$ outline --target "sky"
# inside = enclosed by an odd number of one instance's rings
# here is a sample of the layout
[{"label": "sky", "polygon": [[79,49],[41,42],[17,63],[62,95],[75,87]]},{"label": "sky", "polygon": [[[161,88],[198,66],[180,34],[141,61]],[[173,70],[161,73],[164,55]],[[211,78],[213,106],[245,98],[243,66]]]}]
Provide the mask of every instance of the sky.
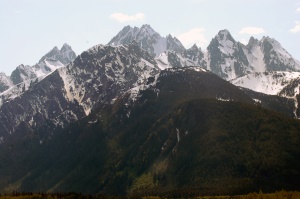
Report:
[{"label": "sky", "polygon": [[68,43],[77,54],[81,54],[85,50],[97,44],[106,44],[126,25],[141,27],[144,24],[148,24],[163,37],[170,34],[178,38],[187,49],[195,43],[205,50],[212,38],[221,30],[228,29],[235,40],[246,44],[251,36],[260,39],[264,36],[268,36],[277,40],[291,55],[300,61],[300,0],[150,0],[86,0],[82,1],[76,0],[0,0],[0,72],[5,72],[8,76],[19,64],[32,65],[37,63],[41,57],[51,50],[55,46],[61,48],[64,43]]}]

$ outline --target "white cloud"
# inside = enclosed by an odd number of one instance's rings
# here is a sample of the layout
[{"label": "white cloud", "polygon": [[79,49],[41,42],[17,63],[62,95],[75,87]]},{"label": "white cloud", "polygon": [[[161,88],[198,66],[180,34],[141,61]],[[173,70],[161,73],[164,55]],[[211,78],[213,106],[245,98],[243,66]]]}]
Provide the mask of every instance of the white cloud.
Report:
[{"label": "white cloud", "polygon": [[205,37],[204,34],[205,29],[201,28],[195,28],[188,31],[177,36],[176,37],[181,41],[183,45],[187,47],[188,46],[192,45],[196,43],[197,45],[202,47],[202,48],[207,46],[205,46],[208,42]]},{"label": "white cloud", "polygon": [[300,7],[295,10],[298,12],[300,12]]},{"label": "white cloud", "polygon": [[145,19],[145,14],[143,13],[137,13],[133,15],[129,15],[121,13],[114,13],[109,16],[110,18],[115,20],[121,23],[132,21],[141,21]]},{"label": "white cloud", "polygon": [[241,38],[243,39],[240,39],[240,42],[245,45],[249,44],[248,43],[248,42],[245,38]]},{"label": "white cloud", "polygon": [[295,33],[300,32],[300,22],[298,21],[294,22],[297,24],[293,27],[295,28],[290,29],[289,31],[293,33]]},{"label": "white cloud", "polygon": [[239,31],[239,34],[244,34],[255,35],[265,33],[265,30],[263,28],[253,27],[246,27],[242,29]]}]

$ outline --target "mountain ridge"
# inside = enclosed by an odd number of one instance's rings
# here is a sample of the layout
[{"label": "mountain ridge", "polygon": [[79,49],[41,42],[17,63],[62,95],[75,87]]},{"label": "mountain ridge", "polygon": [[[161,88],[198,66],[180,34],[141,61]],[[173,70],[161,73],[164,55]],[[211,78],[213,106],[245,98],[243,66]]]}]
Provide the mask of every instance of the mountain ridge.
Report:
[{"label": "mountain ridge", "polygon": [[62,67],[70,63],[75,59],[76,55],[72,48],[68,44],[64,44],[60,50],[56,47],[55,47],[41,58],[38,63],[32,66],[20,64],[11,74],[11,76],[7,76],[3,73],[0,74],[0,106],[6,101],[14,98],[20,95],[29,89],[30,85],[38,82],[57,69]]},{"label": "mountain ridge", "polygon": [[122,44],[126,44],[130,43],[135,40],[137,42],[138,42],[141,48],[146,50],[153,56],[157,56],[163,52],[168,49],[173,50],[177,52],[181,52],[185,49],[181,43],[177,38],[173,37],[169,34],[167,37],[163,37],[153,29],[150,25],[146,24],[145,24],[140,27],[142,28],[135,27],[133,28],[129,26],[125,26],[116,36],[112,38],[108,45],[112,45],[114,46]]},{"label": "mountain ridge", "polygon": [[162,37],[150,26],[146,24],[140,28],[136,27],[125,26],[107,45],[116,45],[125,44],[137,39],[140,47],[148,51],[151,55],[157,58],[162,63],[161,68],[188,66],[195,65],[212,71],[224,79],[229,80],[254,72],[288,71],[300,71],[300,62],[294,58],[281,46],[279,42],[274,39],[267,37],[263,37],[260,41],[251,36],[247,45],[242,44],[234,39],[228,30],[220,30],[207,47],[206,51],[199,50],[200,55],[197,61],[190,59],[185,52],[195,47],[193,46],[186,50],[176,37],[173,38],[168,34],[167,38],[171,37],[172,39],[172,43],[178,43],[179,48],[168,48],[164,46],[158,53],[154,53],[155,46]]}]

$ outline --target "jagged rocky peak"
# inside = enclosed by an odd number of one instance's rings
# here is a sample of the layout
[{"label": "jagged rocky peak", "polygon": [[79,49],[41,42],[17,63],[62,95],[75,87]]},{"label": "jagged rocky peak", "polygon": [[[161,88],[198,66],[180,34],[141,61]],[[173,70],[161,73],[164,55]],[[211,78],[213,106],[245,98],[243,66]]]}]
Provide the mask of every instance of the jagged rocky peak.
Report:
[{"label": "jagged rocky peak", "polygon": [[167,48],[168,50],[172,50],[176,52],[177,53],[181,53],[185,51],[185,48],[182,44],[177,38],[172,36],[172,35],[169,34],[166,38],[167,40]]},{"label": "jagged rocky peak", "polygon": [[132,64],[134,65],[137,61],[144,60],[154,65],[156,64],[152,56],[145,50],[141,48],[140,47],[138,42],[134,40],[131,43],[119,46],[103,45],[102,44],[91,47],[91,48],[84,52],[76,58],[73,65],[75,66],[79,66],[82,64],[87,64],[91,62],[91,60],[96,60],[100,61],[97,65],[102,68],[104,66],[108,66],[110,62],[113,62],[113,64],[122,65],[126,66]]},{"label": "jagged rocky peak", "polygon": [[233,38],[229,31],[226,29],[222,30],[220,30],[216,36],[216,39],[217,37],[219,41],[224,41],[229,40],[233,42],[234,43],[236,42]]},{"label": "jagged rocky peak", "polygon": [[[135,87],[134,91],[139,90],[139,84],[142,88],[148,82],[148,78],[154,76],[160,72],[152,56],[146,51],[140,48],[137,42],[132,43],[115,47],[107,45],[98,45],[91,48],[81,54],[71,63],[65,67],[61,67],[57,70],[47,76],[40,81],[33,80],[34,85],[29,89],[31,81],[27,81],[28,84],[22,84],[20,87],[28,90],[24,92],[15,89],[11,99],[5,96],[5,101],[0,108],[0,128],[6,130],[0,133],[14,133],[22,123],[31,128],[30,131],[36,128],[42,128],[41,126],[50,124],[51,128],[57,128],[54,126],[61,126],[68,125],[70,121],[77,120],[90,113],[95,103],[100,103],[109,104],[122,94]],[[50,57],[43,63],[49,63]],[[26,68],[26,66],[20,66],[18,69]],[[15,107],[21,107],[20,111]],[[40,70],[44,70],[41,66]],[[1,118],[6,118],[2,121]]]},{"label": "jagged rocky peak", "polygon": [[62,64],[66,65],[73,61],[76,57],[76,55],[75,53],[69,45],[65,43],[60,50],[59,50],[57,46],[56,46],[39,60],[39,63],[42,62],[46,59],[55,59],[61,62]]},{"label": "jagged rocky peak", "polygon": [[160,55],[159,57],[155,58],[159,68],[163,70],[168,68],[172,68],[193,67],[201,67],[205,69],[207,69],[207,62],[205,59],[204,53],[202,52],[201,48],[199,48],[195,45],[192,46],[192,47],[186,50],[185,50],[181,53],[176,52],[173,50],[168,50]]},{"label": "jagged rocky peak", "polygon": [[232,79],[245,74],[249,73],[249,62],[245,54],[244,50],[245,46],[234,40],[229,31],[225,29],[218,32],[218,33],[212,40],[207,48],[208,62],[208,69],[214,73],[227,80]]},{"label": "jagged rocky peak", "polygon": [[36,74],[31,66],[27,65],[20,64],[12,73],[11,76],[10,76],[13,83],[15,85],[25,81],[29,79],[32,79],[37,77]]},{"label": "jagged rocky peak", "polygon": [[139,42],[145,38],[146,37],[150,37],[154,35],[156,35],[160,36],[150,25],[146,24],[140,28],[136,27],[126,26],[114,37],[113,38],[108,44],[113,46],[122,45],[128,44],[135,40],[135,41]]},{"label": "jagged rocky peak", "polygon": [[267,36],[266,38],[265,36],[261,39],[260,43],[262,50],[266,53],[270,53],[272,51],[277,52],[275,53],[280,54],[289,58],[292,56],[281,46],[281,45],[278,41],[274,39]]},{"label": "jagged rocky peak", "polygon": [[[191,48],[190,48],[186,50],[191,51],[195,52],[199,51],[199,49],[195,43]],[[200,50],[201,52],[201,49]]]},{"label": "jagged rocky peak", "polygon": [[[2,94],[2,102],[8,101],[13,99],[18,96],[19,96],[27,90],[28,90],[32,82],[36,82],[40,81],[48,75],[57,69],[62,67],[68,64],[74,60],[76,56],[73,50],[68,44],[64,44],[60,50],[56,46],[50,51],[36,64],[32,66],[20,64],[12,73],[10,77],[4,78],[4,75],[0,83],[0,91],[1,93],[9,88],[10,90]],[[0,104],[1,107],[1,101]]]},{"label": "jagged rocky peak", "polygon": [[259,44],[259,40],[255,38],[252,36],[251,36],[247,45],[248,46],[258,45]]},{"label": "jagged rocky peak", "polygon": [[269,52],[273,50],[273,51],[277,51],[277,53],[283,54],[289,56],[291,56],[281,45],[278,41],[273,38],[267,37],[269,36],[265,36],[261,39],[260,43],[261,47],[264,52]]},{"label": "jagged rocky peak", "polygon": [[116,46],[106,45],[97,45],[80,54],[71,64],[58,70],[64,82],[66,93],[66,98],[71,101],[76,99],[84,109],[87,115],[91,112],[90,111],[96,102],[110,103],[120,94],[147,81],[148,77],[156,74],[159,72],[159,68],[151,55],[146,51],[140,48],[138,42],[134,41],[129,44]]},{"label": "jagged rocky peak", "polygon": [[[195,43],[193,46],[188,49],[184,52],[184,57],[185,57],[194,61],[197,59],[200,60],[204,59],[204,53],[202,51],[200,47],[199,49]],[[202,67],[204,66],[202,65],[201,65]],[[204,61],[206,60],[202,60]],[[204,68],[206,68],[205,66]]]},{"label": "jagged rocky peak", "polygon": [[277,47],[282,48],[280,44],[276,40],[269,37],[264,36],[261,40],[260,43],[260,45],[264,53],[269,53],[273,50],[274,50],[275,45],[277,48],[279,48]]},{"label": "jagged rocky peak", "polygon": [[272,38],[268,37],[263,37],[261,41],[260,40],[260,45],[261,49],[264,54],[264,61],[266,65],[266,70],[269,71],[300,71],[300,62],[292,57],[281,45],[278,41]]},{"label": "jagged rocky peak", "polygon": [[215,50],[219,49],[221,52],[222,53],[227,55],[231,55],[233,54],[235,49],[238,48],[238,42],[235,41],[228,30],[225,29],[218,32],[218,33],[212,40],[207,48],[209,50],[213,50],[211,49],[216,48],[213,53],[217,53]]},{"label": "jagged rocky peak", "polygon": [[251,49],[255,46],[258,46],[259,44],[259,40],[255,38],[252,36],[251,36],[247,45],[245,46],[249,49]]},{"label": "jagged rocky peak", "polygon": [[66,51],[72,50],[71,46],[66,43],[64,43],[61,49],[61,51],[65,52]]},{"label": "jagged rocky peak", "polygon": [[159,34],[158,35],[160,34],[156,32],[150,25],[146,24],[144,24],[140,29],[140,34],[145,34],[151,36],[155,34]]},{"label": "jagged rocky peak", "polygon": [[180,53],[184,51],[185,49],[181,43],[178,39],[169,35],[167,37],[163,37],[157,32],[149,25],[145,24],[140,27],[142,28],[135,27],[133,28],[129,26],[125,26],[108,44],[113,46],[129,44],[133,41],[137,42],[141,48],[147,51],[154,57],[156,57],[167,50],[173,50]]}]

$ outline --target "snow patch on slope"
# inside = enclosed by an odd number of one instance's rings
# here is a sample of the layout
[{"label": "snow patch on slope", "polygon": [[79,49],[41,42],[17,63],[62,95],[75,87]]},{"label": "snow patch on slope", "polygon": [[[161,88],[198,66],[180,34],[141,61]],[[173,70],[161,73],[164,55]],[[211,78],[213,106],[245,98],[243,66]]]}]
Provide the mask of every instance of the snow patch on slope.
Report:
[{"label": "snow patch on slope", "polygon": [[169,62],[168,60],[168,56],[166,52],[163,53],[162,53],[156,58],[155,59],[155,60],[160,70],[165,70],[166,68],[170,68],[172,67]]},{"label": "snow patch on slope", "polygon": [[6,90],[0,94],[0,107],[7,101],[8,101],[20,96],[26,91],[30,88],[31,84],[36,83],[40,81],[46,77],[47,76],[41,76],[41,77],[25,80],[25,81],[20,83],[16,85],[14,85],[10,88]]},{"label": "snow patch on slope", "polygon": [[60,61],[51,59],[45,59],[44,61],[37,64],[38,65],[33,66],[34,71],[37,77],[38,77],[42,76],[47,75],[52,72],[59,68],[63,67],[64,66]]},{"label": "snow patch on slope", "polygon": [[248,60],[251,67],[253,67],[255,72],[265,72],[266,70],[266,65],[264,61],[264,55],[259,45],[252,47],[251,51],[249,51],[245,49],[243,49],[245,54],[246,55]]},{"label": "snow patch on slope", "polygon": [[[135,86],[126,92],[130,94],[129,100],[133,102],[136,101],[139,96],[140,92],[147,89],[151,87],[153,87],[157,84],[157,80],[160,74],[156,74],[153,78],[154,78],[154,81],[152,83],[148,84],[143,83],[139,84],[137,83],[134,85]],[[158,88],[153,91],[156,92],[156,93],[158,97],[159,92]]]},{"label": "snow patch on slope", "polygon": [[275,72],[253,73],[245,75],[246,76],[239,77],[230,81],[234,85],[246,88],[259,92],[271,95],[277,95],[284,87],[290,83],[290,81],[296,78],[300,77],[300,72],[283,72],[275,71]]}]

